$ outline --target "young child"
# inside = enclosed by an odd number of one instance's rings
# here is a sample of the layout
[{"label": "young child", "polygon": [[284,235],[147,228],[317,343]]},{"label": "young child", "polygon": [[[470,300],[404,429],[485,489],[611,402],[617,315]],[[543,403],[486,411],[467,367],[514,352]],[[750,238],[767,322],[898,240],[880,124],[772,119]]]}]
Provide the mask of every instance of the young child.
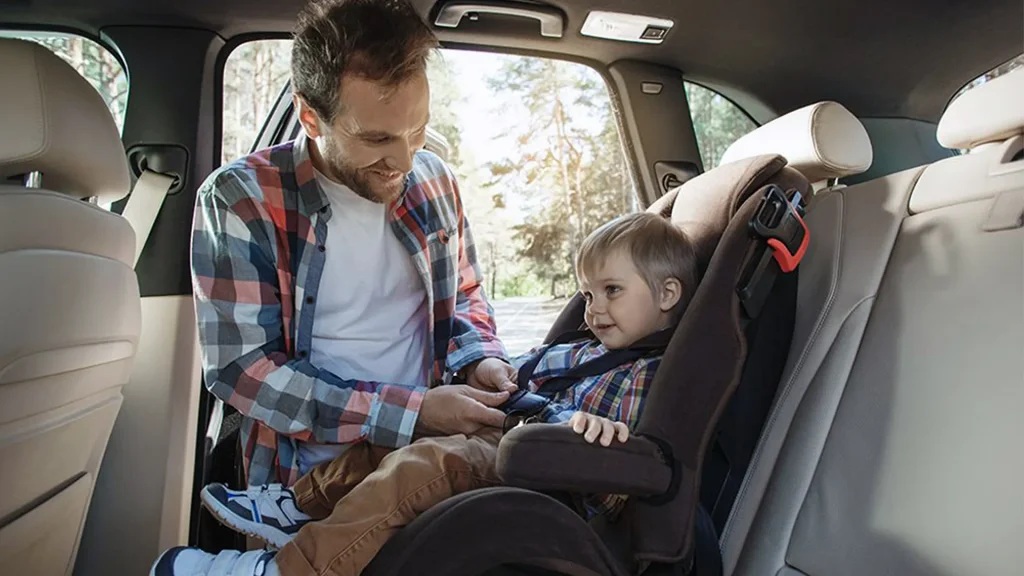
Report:
[{"label": "young child", "polygon": [[[152,575],[171,575],[358,575],[394,532],[437,503],[457,493],[501,483],[494,468],[500,429],[474,435],[423,438],[395,451],[360,443],[333,461],[316,466],[290,489],[276,484],[237,492],[215,483],[203,489],[202,501],[222,523],[278,547],[281,551],[222,552],[218,557],[198,550],[179,548],[166,551],[153,566]],[[594,231],[581,245],[575,267],[586,304],[585,320],[595,339],[534,349],[512,361],[517,369],[541,353],[529,382],[518,382],[535,391],[544,381],[613,350],[627,348],[641,339],[676,325],[697,284],[695,251],[684,233],[661,216],[638,212],[615,219]],[[647,390],[662,356],[657,353],[580,381],[554,397],[536,419],[543,422],[568,424],[588,442],[609,446],[613,440],[624,442],[637,423]],[[586,498],[588,514],[614,513],[624,501],[620,496]]]}]

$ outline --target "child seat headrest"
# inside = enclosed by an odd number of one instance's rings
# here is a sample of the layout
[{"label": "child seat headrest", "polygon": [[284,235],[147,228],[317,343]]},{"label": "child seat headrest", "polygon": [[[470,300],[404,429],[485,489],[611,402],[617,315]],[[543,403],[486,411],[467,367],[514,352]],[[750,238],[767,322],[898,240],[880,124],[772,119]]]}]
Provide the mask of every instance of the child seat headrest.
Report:
[{"label": "child seat headrest", "polygon": [[784,190],[797,189],[805,198],[809,198],[811,189],[806,178],[788,166],[786,159],[776,153],[737,160],[700,175],[667,193],[650,206],[648,211],[662,215],[684,230],[694,244],[701,273],[705,270],[728,224],[741,205],[755,192],[771,181]]},{"label": "child seat headrest", "polygon": [[[752,195],[768,183],[774,183],[784,190],[797,189],[806,199],[811,197],[811,186],[803,175],[788,166],[784,158],[776,153],[737,160],[704,173],[671,190],[652,204],[647,211],[668,218],[685,232],[694,245],[697,258],[699,277],[703,276],[723,234],[736,211]],[[577,330],[583,325],[585,303],[580,295],[576,294],[562,311],[545,338],[548,343],[562,334]]]}]

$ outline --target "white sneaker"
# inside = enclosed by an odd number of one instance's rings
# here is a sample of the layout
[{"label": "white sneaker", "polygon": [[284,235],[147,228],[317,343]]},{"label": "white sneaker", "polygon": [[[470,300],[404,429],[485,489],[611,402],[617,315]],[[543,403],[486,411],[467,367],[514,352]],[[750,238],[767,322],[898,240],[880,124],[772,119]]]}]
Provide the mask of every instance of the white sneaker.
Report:
[{"label": "white sneaker", "polygon": [[201,501],[220,522],[233,529],[261,540],[277,548],[281,548],[295,537],[300,528],[312,519],[297,508],[294,492],[277,484],[253,487],[244,491],[230,490],[222,484],[215,483],[204,487],[201,493]]},{"label": "white sneaker", "polygon": [[196,548],[176,547],[166,551],[156,560],[150,572],[150,576],[280,576],[274,557],[274,552],[259,550],[244,552],[233,550],[227,550],[215,555]]}]

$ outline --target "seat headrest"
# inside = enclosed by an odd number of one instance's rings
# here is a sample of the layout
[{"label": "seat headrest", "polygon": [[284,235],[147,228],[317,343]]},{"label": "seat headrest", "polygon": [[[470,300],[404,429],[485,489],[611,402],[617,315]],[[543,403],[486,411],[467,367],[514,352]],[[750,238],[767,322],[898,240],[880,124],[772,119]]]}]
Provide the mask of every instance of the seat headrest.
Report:
[{"label": "seat headrest", "polygon": [[131,181],[124,149],[114,119],[99,93],[73,68],[45,48],[33,42],[0,38],[0,67],[5,77],[0,93],[0,126],[4,127],[0,139],[0,180],[36,171],[42,173],[43,188],[81,198],[96,196],[105,201],[119,200],[128,193]]},{"label": "seat headrest", "polygon": [[[694,246],[700,277],[706,271],[724,234],[735,214],[749,197],[768,184],[774,184],[787,191],[795,188],[806,198],[811,198],[812,186],[802,174],[786,166],[786,160],[778,155],[763,155],[733,162],[703,173],[666,193],[649,206],[647,211],[669,219],[685,232]],[[562,334],[579,329],[584,321],[585,302],[578,292],[558,316],[544,340],[546,344]]]},{"label": "seat headrest", "polygon": [[786,158],[789,166],[800,172],[812,183],[862,173],[870,167],[873,157],[871,142],[864,127],[858,119],[843,106],[835,102],[825,101],[793,111],[770,122],[742,137],[730,146],[722,157],[721,165],[740,159],[767,154],[780,154]]},{"label": "seat headrest", "polygon": [[953,101],[941,118],[937,130],[937,139],[942,146],[952,149],[956,148],[969,149],[988,143],[1004,141],[1014,135],[1024,132],[1024,69],[1018,69],[969,90]]}]

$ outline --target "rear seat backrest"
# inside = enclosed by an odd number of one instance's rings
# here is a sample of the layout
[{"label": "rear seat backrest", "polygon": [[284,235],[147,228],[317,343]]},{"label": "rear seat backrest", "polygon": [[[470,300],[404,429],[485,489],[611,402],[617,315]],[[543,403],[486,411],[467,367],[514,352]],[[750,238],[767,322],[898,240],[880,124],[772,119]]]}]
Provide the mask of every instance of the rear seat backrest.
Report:
[{"label": "rear seat backrest", "polygon": [[1024,515],[1021,505],[1020,407],[1024,405],[1021,352],[1024,348],[1024,245],[1024,160],[1018,159],[1024,138],[1024,69],[973,90],[952,105],[940,124],[939,137],[947,147],[985,147],[973,153],[829,193],[818,199],[807,220],[814,240],[802,265],[794,342],[777,401],[721,542],[727,575],[940,574],[1011,574],[1021,570]]},{"label": "rear seat backrest", "polygon": [[[122,400],[122,386],[128,382],[139,338],[141,317],[138,283],[133,269],[135,232],[124,218],[83,200],[93,197],[112,202],[127,194],[131,176],[116,125],[100,95],[74,69],[38,43],[0,38],[0,67],[7,81],[0,95],[0,281],[0,573],[63,576],[72,572],[95,481]],[[44,189],[17,185],[25,173],[39,172]]]}]

